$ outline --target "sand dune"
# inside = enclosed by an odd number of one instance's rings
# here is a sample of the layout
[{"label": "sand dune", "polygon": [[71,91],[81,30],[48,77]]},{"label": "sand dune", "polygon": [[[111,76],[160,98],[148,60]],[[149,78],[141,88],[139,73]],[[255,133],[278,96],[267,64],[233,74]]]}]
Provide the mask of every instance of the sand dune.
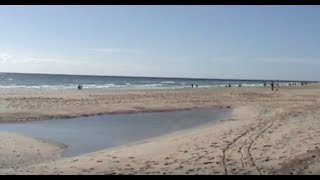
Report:
[{"label": "sand dune", "polygon": [[[279,92],[272,92],[268,89],[260,88],[233,88],[174,90],[122,91],[109,91],[93,90],[56,92],[58,91],[2,92],[0,99],[1,105],[0,109],[1,121],[13,121],[32,120],[44,118],[72,117],[96,114],[110,113],[173,110],[200,107],[229,106],[234,109],[232,118],[223,122],[174,133],[137,143],[74,157],[41,162],[14,168],[8,168],[0,170],[0,174],[319,174],[320,120],[320,85],[281,88]],[[1,147],[0,154],[9,151],[7,147]],[[18,143],[17,147],[23,149],[26,143]],[[4,161],[1,155],[0,162]],[[20,136],[15,139],[25,138]]]}]

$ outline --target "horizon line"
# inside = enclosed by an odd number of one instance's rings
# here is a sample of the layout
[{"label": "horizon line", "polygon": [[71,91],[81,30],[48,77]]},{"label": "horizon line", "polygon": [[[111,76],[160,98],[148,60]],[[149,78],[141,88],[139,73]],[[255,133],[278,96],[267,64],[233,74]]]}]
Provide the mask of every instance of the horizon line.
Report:
[{"label": "horizon line", "polygon": [[39,73],[13,72],[0,72],[0,76],[2,74],[26,74],[45,75],[57,75],[64,76],[62,75],[69,76],[92,76],[117,77],[123,77],[142,78],[153,78],[162,79],[160,78],[169,79],[185,79],[204,80],[232,80],[251,81],[280,81],[284,82],[288,81],[288,82],[292,81],[301,82],[305,81],[310,82],[320,82],[320,81],[312,80],[290,80],[272,79],[236,79],[226,78],[228,79],[222,78],[204,78],[186,77],[174,77],[156,76],[136,76],[118,75],[101,75],[83,74],[72,74],[46,73]]}]

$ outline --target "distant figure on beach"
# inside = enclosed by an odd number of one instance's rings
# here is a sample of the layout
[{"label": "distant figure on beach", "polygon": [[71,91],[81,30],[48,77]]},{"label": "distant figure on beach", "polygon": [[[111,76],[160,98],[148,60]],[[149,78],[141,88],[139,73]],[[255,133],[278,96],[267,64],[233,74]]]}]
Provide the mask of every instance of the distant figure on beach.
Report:
[{"label": "distant figure on beach", "polygon": [[271,89],[273,92],[274,86],[274,82],[272,80],[271,85]]},{"label": "distant figure on beach", "polygon": [[191,85],[192,89],[194,85],[192,83]]},{"label": "distant figure on beach", "polygon": [[264,82],[264,87],[266,87],[266,82]]},{"label": "distant figure on beach", "polygon": [[198,84],[196,84],[196,88],[198,88]]},{"label": "distant figure on beach", "polygon": [[231,87],[231,84],[228,84],[228,87]]},{"label": "distant figure on beach", "polygon": [[242,87],[241,83],[240,85],[239,83],[238,87]]},{"label": "distant figure on beach", "polygon": [[225,85],[226,89],[228,86],[229,85]]},{"label": "distant figure on beach", "polygon": [[80,83],[78,86],[78,90],[82,90],[82,85]]},{"label": "distant figure on beach", "polygon": [[276,91],[280,90],[279,89],[279,83],[276,83]]}]

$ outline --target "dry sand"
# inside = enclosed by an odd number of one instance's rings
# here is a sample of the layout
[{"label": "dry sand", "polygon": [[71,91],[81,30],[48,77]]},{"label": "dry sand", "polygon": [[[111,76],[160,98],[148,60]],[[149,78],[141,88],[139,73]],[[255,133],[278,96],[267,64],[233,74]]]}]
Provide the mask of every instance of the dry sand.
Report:
[{"label": "dry sand", "polygon": [[[320,174],[320,98],[320,86],[315,85],[281,88],[279,92],[272,92],[268,89],[260,88],[227,88],[205,89],[169,90],[120,91],[85,90],[81,91],[2,91],[0,98],[0,121],[14,121],[32,120],[46,118],[72,117],[96,114],[170,110],[200,107],[229,106],[234,109],[232,118],[223,122],[182,131],[151,139],[141,142],[70,158],[63,158],[20,166],[16,168],[7,168],[0,170],[0,174]],[[1,146],[0,153],[6,153],[12,150],[12,146]],[[15,144],[16,148],[25,149],[28,144],[22,143]],[[17,136],[13,139],[19,140],[26,137]],[[0,134],[1,139],[9,134]],[[1,155],[0,162],[6,162]],[[17,161],[13,155],[11,161]],[[27,159],[29,155],[25,155]]]}]

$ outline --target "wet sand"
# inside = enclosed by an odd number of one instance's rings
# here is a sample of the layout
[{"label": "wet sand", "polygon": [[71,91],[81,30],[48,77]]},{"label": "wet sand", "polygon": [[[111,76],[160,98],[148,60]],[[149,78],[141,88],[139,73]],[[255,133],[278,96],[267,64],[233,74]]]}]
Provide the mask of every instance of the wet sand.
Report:
[{"label": "wet sand", "polygon": [[[116,148],[68,158],[64,158],[16,168],[8,168],[0,170],[0,174],[320,174],[319,162],[320,130],[320,86],[316,85],[280,88],[280,92],[272,92],[268,89],[260,88],[229,88],[173,90],[123,91],[70,91],[62,92],[44,91],[23,92],[19,91],[11,92],[1,92],[0,100],[1,104],[0,111],[1,121],[21,121],[45,118],[71,117],[109,113],[157,111],[207,107],[229,106],[234,110],[232,116],[229,120],[219,123],[178,132],[136,143]],[[19,143],[18,146],[23,149],[26,143]],[[0,153],[7,152],[7,148],[1,148]]]},{"label": "wet sand", "polygon": [[23,136],[23,135],[10,132],[0,132],[0,169],[5,169],[10,168],[15,169],[21,167],[39,163],[41,162],[45,162],[57,159],[61,157],[66,147],[62,144],[57,143],[45,140],[31,138]]}]

